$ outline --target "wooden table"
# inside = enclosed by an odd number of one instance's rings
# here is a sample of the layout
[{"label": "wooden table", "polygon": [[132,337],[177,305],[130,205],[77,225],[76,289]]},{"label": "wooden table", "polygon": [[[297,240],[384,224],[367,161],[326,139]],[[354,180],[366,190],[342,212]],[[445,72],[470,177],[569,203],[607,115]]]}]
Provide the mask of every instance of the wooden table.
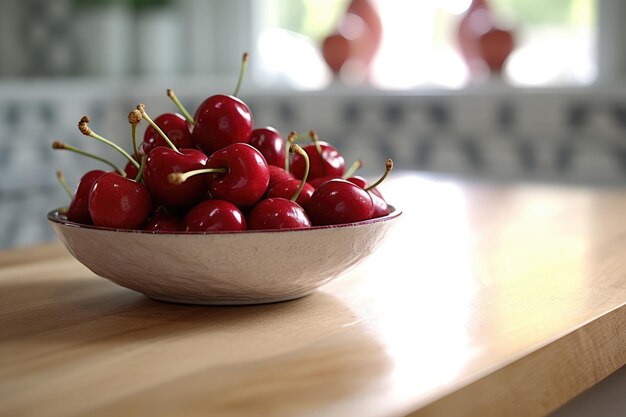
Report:
[{"label": "wooden table", "polygon": [[467,184],[406,174],[397,176],[383,187],[388,199],[405,212],[383,247],[358,268],[304,299],[277,304],[240,307],[201,307],[156,302],[93,275],[56,244],[0,253],[0,416],[237,416],[260,415],[331,416],[463,416],[537,416],[550,412],[626,363],[626,191],[550,187]]}]

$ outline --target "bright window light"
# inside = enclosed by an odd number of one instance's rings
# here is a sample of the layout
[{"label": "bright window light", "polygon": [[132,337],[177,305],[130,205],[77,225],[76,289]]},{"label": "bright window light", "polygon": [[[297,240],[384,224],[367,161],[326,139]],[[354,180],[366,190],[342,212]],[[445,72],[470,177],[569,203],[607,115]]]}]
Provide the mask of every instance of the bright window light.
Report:
[{"label": "bright window light", "polygon": [[[514,31],[516,48],[504,65],[504,79],[512,85],[537,87],[564,85],[588,85],[595,80],[597,71],[595,45],[595,16],[598,0],[486,0],[498,22]],[[455,89],[464,87],[473,81],[458,49],[457,26],[472,0],[407,1],[403,0],[371,0],[377,9],[383,24],[383,35],[379,49],[371,65],[366,81],[375,88],[400,90],[427,87]],[[271,79],[272,83],[283,83],[299,89],[321,89],[327,86],[332,78],[320,52],[322,40],[333,31],[349,4],[349,0],[263,0],[263,14],[259,26],[258,47],[264,68],[260,70],[264,77],[273,72],[280,75]]]}]

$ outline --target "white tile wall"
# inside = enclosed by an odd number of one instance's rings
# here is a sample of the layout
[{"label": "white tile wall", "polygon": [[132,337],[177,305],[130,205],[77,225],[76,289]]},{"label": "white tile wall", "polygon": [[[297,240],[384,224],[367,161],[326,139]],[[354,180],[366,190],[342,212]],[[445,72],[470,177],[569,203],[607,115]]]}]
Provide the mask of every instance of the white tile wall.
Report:
[{"label": "white tile wall", "polygon": [[[626,109],[626,88],[605,90],[524,92],[508,89],[498,91],[411,95],[407,94],[384,95],[378,92],[347,91],[297,95],[285,93],[252,92],[242,97],[252,108],[256,126],[273,125],[286,135],[291,130],[306,132],[316,128],[321,138],[333,142],[344,154],[348,163],[360,157],[365,165],[362,174],[375,177],[382,171],[384,158],[393,157],[398,170],[413,169],[490,179],[564,181],[600,185],[626,185],[626,115],[622,120],[622,108]],[[129,148],[130,138],[126,114],[140,101],[146,103],[153,117],[162,112],[176,110],[164,94],[166,86],[154,88],[134,84],[117,85],[84,82],[80,84],[0,86],[0,247],[28,244],[51,238],[44,215],[47,210],[66,203],[65,196],[56,181],[55,171],[63,168],[70,184],[75,184],[83,173],[98,165],[75,155],[49,149],[53,140],[60,139],[104,155],[122,164],[122,158],[96,141],[81,136],[75,125],[82,115],[90,114],[94,130]],[[176,93],[193,109],[208,95],[184,84]],[[616,157],[622,150],[624,158]]]}]

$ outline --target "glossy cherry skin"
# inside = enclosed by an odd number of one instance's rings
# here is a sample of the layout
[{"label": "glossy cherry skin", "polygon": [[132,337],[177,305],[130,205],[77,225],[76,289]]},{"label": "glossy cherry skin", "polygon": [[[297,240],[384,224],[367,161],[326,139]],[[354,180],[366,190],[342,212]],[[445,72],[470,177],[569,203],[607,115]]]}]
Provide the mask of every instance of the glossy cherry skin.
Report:
[{"label": "glossy cherry skin", "polygon": [[88,208],[89,194],[94,183],[99,177],[106,173],[104,170],[93,170],[84,174],[81,178],[78,184],[73,198],[69,206],[67,214],[67,219],[74,222],[82,224],[90,224],[92,223]]},{"label": "glossy cherry skin", "polygon": [[89,194],[89,212],[94,225],[104,227],[123,229],[138,229],[144,224],[150,213],[152,202],[150,193],[145,185],[121,176],[117,173],[109,172],[100,176],[94,183]]},{"label": "glossy cherry skin", "polygon": [[272,165],[268,165],[269,174],[270,178],[269,179],[268,188],[270,188],[274,185],[284,180],[289,179],[294,179],[293,175],[285,170],[284,168]]},{"label": "glossy cherry skin", "polygon": [[[194,149],[195,145],[192,139],[189,126],[186,120],[182,115],[175,113],[165,113],[158,116],[154,121],[156,125],[160,128],[178,149]],[[141,145],[141,149],[144,154],[148,154],[155,148],[159,146],[167,147],[168,145],[158,132],[152,126],[148,126],[145,131],[144,135],[144,139]]]},{"label": "glossy cherry skin", "polygon": [[[310,164],[310,168],[308,176],[308,181],[322,176],[341,177],[345,171],[345,161],[342,155],[336,149],[326,142],[320,141],[319,143],[322,149],[322,154],[318,153],[317,148],[312,144],[303,147],[309,158]],[[304,159],[301,155],[297,154],[292,157],[290,167],[290,171],[295,178],[301,179],[305,171],[305,163]]]},{"label": "glossy cherry skin", "polygon": [[309,180],[308,178],[307,181],[314,189],[317,189],[320,185],[329,180],[337,178],[341,178],[340,177],[332,176],[321,176],[323,177],[319,177]]},{"label": "glossy cherry skin", "polygon": [[174,216],[166,213],[158,213],[151,216],[146,222],[143,226],[143,230],[151,231],[156,232],[175,232],[183,230],[183,228],[181,220]]},{"label": "glossy cherry skin", "polygon": [[[289,199],[294,195],[301,183],[301,180],[291,179],[282,181],[268,189],[266,196],[268,198],[277,198],[277,197]],[[296,201],[296,203],[303,207],[305,206],[315,190],[314,187],[307,183],[306,182]]]},{"label": "glossy cherry skin", "polygon": [[285,140],[275,128],[267,126],[269,127],[258,128],[253,130],[250,135],[248,143],[260,151],[263,155],[269,165],[285,168],[286,153],[285,148]]},{"label": "glossy cherry skin", "polygon": [[253,208],[248,217],[248,227],[253,230],[280,229],[288,229],[309,228],[312,224],[305,211],[300,205],[288,199],[277,197],[279,198],[268,198],[261,201]]},{"label": "glossy cherry skin", "polygon": [[225,231],[239,231],[247,229],[247,225],[244,215],[236,206],[229,202],[221,200],[211,199],[202,201],[190,209],[184,220],[184,230],[194,232]]},{"label": "glossy cherry skin", "polygon": [[215,152],[208,157],[206,168],[227,168],[227,173],[212,173],[206,175],[208,186],[208,190],[213,198],[229,201],[241,209],[252,206],[260,200],[267,190],[269,179],[269,170],[266,160],[258,150],[248,144],[240,143],[235,143]]},{"label": "glossy cherry skin", "polygon": [[374,206],[371,195],[363,189],[356,185],[348,181],[341,179],[333,179],[324,183],[317,188],[309,200],[306,209],[308,215],[314,225],[326,225],[350,223],[370,219],[374,213]]},{"label": "glossy cherry skin", "polygon": [[243,101],[236,97],[228,95],[215,95],[206,99],[198,108],[195,115],[195,125],[192,132],[192,138],[195,144],[208,155],[229,145],[235,143],[247,143],[252,130],[253,120],[251,112],[249,108]]},{"label": "glossy cherry skin", "polygon": [[[366,191],[370,193],[374,204],[374,211],[373,218],[381,217],[387,215],[391,213],[391,210],[380,192],[377,188],[373,188],[373,189]],[[368,187],[367,181],[363,177],[359,176],[354,176],[347,179],[347,180],[364,189]]]},{"label": "glossy cherry skin", "polygon": [[146,185],[154,197],[168,208],[190,207],[204,197],[206,190],[206,182],[201,175],[191,177],[181,184],[171,184],[168,180],[168,175],[172,173],[183,173],[194,170],[206,168],[207,156],[196,149],[181,149],[179,153],[168,147],[155,147],[147,157],[143,178]]},{"label": "glossy cherry skin", "polygon": [[[134,164],[129,161],[127,161],[126,166],[125,164],[124,171],[125,173],[127,178],[129,178],[133,179],[137,177],[139,170]],[[132,155],[132,156],[134,160],[140,163],[141,159],[141,157],[135,154]]]}]

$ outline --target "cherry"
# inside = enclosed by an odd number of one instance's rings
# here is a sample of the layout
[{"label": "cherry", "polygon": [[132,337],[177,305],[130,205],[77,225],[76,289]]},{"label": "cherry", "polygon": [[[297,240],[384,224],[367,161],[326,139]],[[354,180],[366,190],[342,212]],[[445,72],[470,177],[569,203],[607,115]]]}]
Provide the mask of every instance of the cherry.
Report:
[{"label": "cherry", "polygon": [[174,216],[168,213],[164,209],[159,208],[151,215],[143,226],[143,230],[151,231],[156,232],[175,232],[183,230],[183,226],[181,220]]},{"label": "cherry", "polygon": [[[335,178],[339,177],[332,175],[325,176],[316,178],[308,180],[307,181],[314,189],[319,187],[320,185],[329,180]],[[362,165],[362,160],[356,160],[349,168],[344,174],[341,178],[346,179],[354,174]]]},{"label": "cherry", "polygon": [[248,143],[260,151],[263,155],[269,165],[273,165],[279,167],[285,167],[286,153],[285,140],[275,128],[268,126],[267,127],[259,128],[253,130],[250,135]]},{"label": "cherry", "polygon": [[[342,155],[336,149],[326,142],[320,141],[315,131],[311,131],[310,134],[313,144],[305,146],[304,149],[309,157],[311,166],[308,178],[312,179],[325,176],[340,177],[344,174],[345,168],[345,161]],[[295,178],[302,178],[304,171],[304,161],[301,155],[294,155],[291,164],[291,171]]]},{"label": "cherry", "polygon": [[90,190],[88,200],[88,210],[94,225],[104,227],[123,229],[137,229],[143,225],[150,213],[152,201],[147,187],[141,183],[121,176],[116,173],[105,173],[95,180]]},{"label": "cherry", "polygon": [[[366,179],[360,176],[352,176],[348,178],[345,179],[347,180],[362,188],[368,188],[368,183]],[[373,188],[368,191],[382,198],[382,195],[378,188]]]},{"label": "cherry", "polygon": [[315,189],[316,189],[325,182],[340,177],[332,176],[321,176],[323,177],[319,177],[312,179],[309,180],[308,183],[310,185]]},{"label": "cherry", "polygon": [[272,165],[268,165],[269,174],[269,178],[268,189],[272,187],[276,184],[285,180],[290,179],[294,179],[293,175],[292,175],[287,171],[282,168]]},{"label": "cherry", "polygon": [[[306,168],[305,176],[302,181],[294,178],[289,178],[279,182],[268,188],[266,195],[267,198],[276,198],[278,197],[286,199],[290,199],[295,193],[296,197],[295,202],[302,207],[306,206],[308,201],[315,190],[313,186],[306,182],[306,178],[308,173],[308,168]],[[308,158],[308,155],[299,146],[296,148],[292,145],[296,150],[295,152],[300,153]]]},{"label": "cherry", "polygon": [[248,217],[248,225],[251,230],[291,229],[304,228],[311,227],[312,224],[305,211],[299,204],[288,199],[278,197],[264,199],[255,206]]},{"label": "cherry", "polygon": [[367,186],[367,181],[362,177],[358,176],[354,176],[347,179],[347,180],[365,190],[371,195],[374,206],[373,218],[381,217],[389,214],[391,210],[380,192],[376,187],[384,181],[393,168],[393,161],[390,159],[386,159],[386,168],[381,178],[371,185]]},{"label": "cherry", "polygon": [[252,130],[253,120],[250,109],[243,101],[236,97],[244,74],[248,59],[248,55],[246,52],[243,57],[240,75],[234,95],[214,95],[206,99],[197,109],[194,117],[195,123],[192,133],[192,138],[195,144],[206,153],[210,154],[227,146],[234,143],[247,143]]},{"label": "cherry", "polygon": [[252,131],[253,120],[250,110],[246,104],[236,97],[225,95],[214,95],[205,100],[199,107],[196,112],[195,118],[196,122],[192,134],[193,141],[199,148],[208,154],[210,154],[231,144],[240,142],[246,143]]},{"label": "cherry", "polygon": [[211,174],[207,177],[209,191],[214,198],[229,201],[239,207],[248,207],[253,205],[266,193],[269,180],[269,172],[267,163],[261,153],[256,149],[248,144],[236,143],[212,154],[207,161],[206,168],[226,168],[227,172],[223,174]]},{"label": "cherry", "polygon": [[235,231],[246,230],[247,226],[245,218],[241,211],[235,205],[226,201],[214,199],[202,201],[190,209],[184,220],[184,227],[186,231],[197,232],[220,231]]},{"label": "cherry", "polygon": [[91,224],[92,222],[88,207],[89,193],[95,181],[107,172],[100,170],[91,170],[84,174],[79,181],[75,192],[73,194],[64,179],[61,172],[57,172],[57,176],[62,184],[65,183],[64,187],[72,199],[66,214],[68,220],[82,224]]},{"label": "cherry", "polygon": [[306,177],[308,173],[309,166],[307,154],[301,147],[296,144],[292,144],[291,149],[296,153],[300,154],[305,160],[305,172],[303,180],[298,182],[298,186],[289,199],[282,197],[270,197],[263,200],[254,207],[248,217],[248,221],[250,229],[258,230],[269,229],[283,229],[306,228],[311,227],[311,222],[302,206],[297,203],[306,184]]},{"label": "cherry", "polygon": [[[129,178],[133,178],[137,176],[139,171],[131,161],[128,161],[125,166],[124,169],[125,176]],[[138,161],[140,160],[138,154],[133,154],[132,156],[133,160]]]},{"label": "cherry", "polygon": [[205,168],[207,157],[201,151],[190,149],[183,149],[178,152],[170,148],[162,147],[157,147],[150,152],[147,159],[144,181],[156,199],[169,208],[188,207],[193,205],[203,198],[207,188],[206,183],[202,178],[192,178],[188,181],[178,184],[170,182],[168,177],[172,173],[180,173]]},{"label": "cherry", "polygon": [[[182,115],[175,113],[165,113],[158,116],[153,122],[161,129],[175,146],[180,149],[195,149],[195,145],[192,139],[187,121]],[[154,127],[150,126],[145,130],[144,139],[141,148],[143,153],[147,154],[156,147],[161,146],[168,147],[167,143],[160,134]]]},{"label": "cherry", "polygon": [[266,192],[269,181],[269,171],[267,163],[260,152],[250,145],[242,143],[235,143],[215,152],[208,157],[206,164],[207,169],[201,169],[184,173],[172,173],[169,179],[173,184],[180,184],[200,174],[206,174],[209,192],[213,198],[227,201],[232,203],[241,209],[253,206]]},{"label": "cherry", "polygon": [[[303,182],[302,180],[292,179],[287,179],[276,184],[269,188],[266,197],[274,197],[289,198],[293,195]],[[296,201],[300,205],[304,207],[307,203],[315,189],[311,184],[304,182],[303,187]]]},{"label": "cherry", "polygon": [[302,180],[298,180],[294,178],[288,178],[275,184],[271,187],[269,187],[265,197],[274,198],[278,197],[288,199],[292,197],[296,193],[295,202],[304,207],[310,198],[314,191],[314,187],[307,183],[308,174],[310,166],[307,153],[300,147],[292,143],[290,148],[297,154],[304,158],[305,162],[305,173]]},{"label": "cherry", "polygon": [[152,149],[147,157],[144,181],[154,197],[166,206],[171,208],[182,207],[188,207],[199,201],[204,195],[206,191],[206,183],[200,178],[193,178],[184,183],[173,183],[169,181],[168,176],[173,173],[180,173],[205,168],[207,160],[206,154],[194,149],[186,149],[178,150],[168,137],[146,113],[144,104],[139,104],[138,109],[145,120],[158,132],[169,147],[158,146]]},{"label": "cherry", "polygon": [[315,191],[309,200],[307,207],[307,213],[309,217],[314,225],[328,225],[350,223],[370,219],[374,213],[374,204],[372,200],[371,194],[366,191],[362,188],[344,179],[336,178],[327,181],[320,185]]}]

